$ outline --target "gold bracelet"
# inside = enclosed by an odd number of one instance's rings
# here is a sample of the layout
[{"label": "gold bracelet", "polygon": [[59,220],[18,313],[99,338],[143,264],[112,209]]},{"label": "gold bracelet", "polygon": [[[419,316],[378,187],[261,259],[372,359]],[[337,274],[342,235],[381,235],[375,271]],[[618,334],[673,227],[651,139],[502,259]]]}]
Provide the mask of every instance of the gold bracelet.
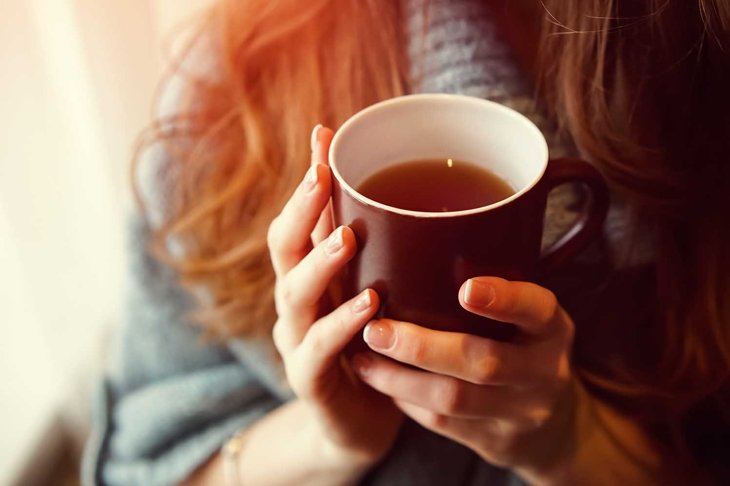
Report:
[{"label": "gold bracelet", "polygon": [[245,442],[245,437],[247,430],[239,430],[222,446],[221,451],[223,462],[224,482],[226,486],[242,486],[242,484],[239,467],[239,462],[240,454],[243,449]]}]

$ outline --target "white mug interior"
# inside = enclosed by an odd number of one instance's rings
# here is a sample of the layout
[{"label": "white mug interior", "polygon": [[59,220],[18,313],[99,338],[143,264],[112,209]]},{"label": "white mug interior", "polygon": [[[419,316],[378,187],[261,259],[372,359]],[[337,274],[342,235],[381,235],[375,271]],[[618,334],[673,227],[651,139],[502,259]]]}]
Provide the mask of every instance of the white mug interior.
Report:
[{"label": "white mug interior", "polygon": [[[544,137],[538,128],[522,114],[497,103],[473,97],[445,94],[418,94],[398,97],[375,104],[359,112],[346,121],[336,133],[330,147],[329,160],[333,173],[345,190],[361,202],[393,212],[423,217],[440,217],[484,211],[506,204],[526,192],[540,180],[547,166],[548,148]],[[459,211],[430,213],[401,209],[385,205],[359,194],[355,189],[371,175],[390,165],[413,160],[438,158],[459,160],[479,165],[506,181],[516,191],[513,196],[488,206]]]}]

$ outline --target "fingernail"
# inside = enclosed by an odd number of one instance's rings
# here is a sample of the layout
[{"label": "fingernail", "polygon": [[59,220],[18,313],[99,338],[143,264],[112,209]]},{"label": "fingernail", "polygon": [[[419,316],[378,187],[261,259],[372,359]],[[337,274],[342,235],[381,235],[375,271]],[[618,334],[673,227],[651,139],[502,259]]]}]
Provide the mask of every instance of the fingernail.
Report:
[{"label": "fingernail", "polygon": [[343,231],[343,227],[339,227],[334,231],[328,239],[326,244],[325,249],[328,254],[334,254],[340,250],[344,246]]},{"label": "fingernail", "polygon": [[315,164],[323,162],[322,159],[322,145],[319,139],[321,133],[322,125],[318,124],[313,130],[310,142],[311,146],[311,163]]},{"label": "fingernail", "polygon": [[466,304],[476,307],[487,307],[492,304],[495,298],[495,291],[493,286],[486,284],[474,279],[469,279],[466,285],[464,297]]},{"label": "fingernail", "polygon": [[373,362],[372,358],[368,355],[364,353],[358,353],[353,356],[351,363],[354,372],[360,376],[364,376],[368,373],[371,368]]},{"label": "fingernail", "polygon": [[372,321],[365,327],[363,335],[365,342],[374,348],[383,350],[391,348],[393,346],[395,339],[392,324],[387,321]]},{"label": "fingernail", "polygon": [[310,146],[312,151],[316,150],[315,149],[318,138],[318,136],[320,129],[324,127],[323,126],[322,124],[317,124],[313,129],[311,134],[310,141]]},{"label": "fingernail", "polygon": [[311,166],[307,172],[303,182],[303,185],[306,193],[312,192],[316,186],[318,181],[318,168],[316,164]]},{"label": "fingernail", "polygon": [[371,307],[372,303],[369,290],[365,290],[365,291],[361,293],[359,297],[355,300],[352,306],[352,311],[357,314],[363,312]]}]

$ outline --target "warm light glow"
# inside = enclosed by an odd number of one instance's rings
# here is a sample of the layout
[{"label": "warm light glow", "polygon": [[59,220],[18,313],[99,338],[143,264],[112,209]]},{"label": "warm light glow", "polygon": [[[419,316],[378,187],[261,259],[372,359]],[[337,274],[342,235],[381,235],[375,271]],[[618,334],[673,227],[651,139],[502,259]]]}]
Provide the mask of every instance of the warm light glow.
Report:
[{"label": "warm light glow", "polygon": [[449,158],[447,161],[447,164],[449,168],[453,167],[453,160]]}]

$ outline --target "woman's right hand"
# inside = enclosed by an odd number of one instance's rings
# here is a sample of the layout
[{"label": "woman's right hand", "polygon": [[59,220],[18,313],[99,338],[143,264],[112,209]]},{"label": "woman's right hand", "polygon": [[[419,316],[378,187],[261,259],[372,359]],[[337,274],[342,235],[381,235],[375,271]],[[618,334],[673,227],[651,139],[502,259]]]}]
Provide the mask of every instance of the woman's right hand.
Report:
[{"label": "woman's right hand", "polygon": [[268,244],[276,277],[275,300],[278,318],[273,330],[274,343],[282,357],[290,386],[299,399],[306,403],[325,442],[325,447],[331,447],[345,459],[369,465],[383,457],[393,443],[404,416],[388,398],[378,393],[355,378],[342,354],[345,347],[375,314],[379,305],[378,295],[370,288],[325,315],[320,315],[329,282],[356,253],[356,242],[352,230],[344,225],[332,231],[328,205],[331,193],[331,175],[326,158],[333,133],[330,129],[317,126],[312,135],[312,166],[282,211],[272,222],[268,234]]}]

